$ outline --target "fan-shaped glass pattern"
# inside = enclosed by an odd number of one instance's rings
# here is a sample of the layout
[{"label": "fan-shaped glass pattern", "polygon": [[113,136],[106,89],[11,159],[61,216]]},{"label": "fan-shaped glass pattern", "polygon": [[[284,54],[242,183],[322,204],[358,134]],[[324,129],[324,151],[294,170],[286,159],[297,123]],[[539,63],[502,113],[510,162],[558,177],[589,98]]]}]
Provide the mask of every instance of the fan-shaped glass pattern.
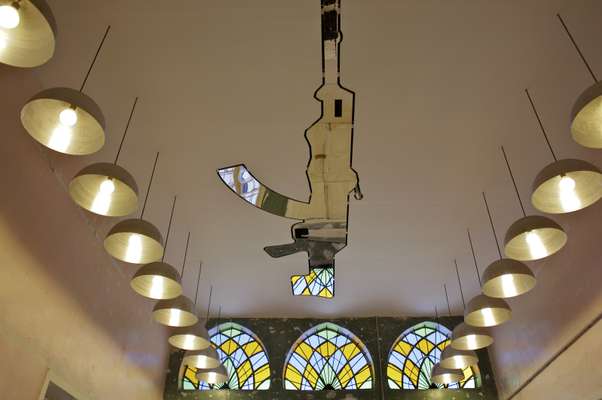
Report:
[{"label": "fan-shaped glass pattern", "polygon": [[325,298],[334,298],[334,267],[318,267],[312,269],[309,275],[296,275],[291,277],[291,283],[294,296],[313,296]]},{"label": "fan-shaped glass pattern", "polygon": [[267,354],[263,345],[256,335],[246,328],[236,323],[226,323],[217,326],[209,332],[211,341],[217,349],[221,361],[227,369],[229,378],[224,385],[208,385],[203,382],[199,382],[196,377],[197,369],[186,366],[183,378],[182,386],[184,390],[199,390],[220,389],[243,390],[267,390],[270,386],[270,369]]},{"label": "fan-shaped glass pattern", "polygon": [[[387,372],[388,384],[391,389],[429,389],[431,385],[430,375],[434,364],[440,360],[442,351],[451,343],[451,331],[444,326],[433,322],[423,322],[405,331],[394,344],[388,359]],[[480,378],[478,367],[467,367],[464,371],[464,381],[446,386],[450,388],[475,388],[480,386]]]},{"label": "fan-shaped glass pattern", "polygon": [[313,328],[300,337],[293,346],[287,358],[284,370],[284,383],[287,390],[317,391],[324,390],[340,390],[371,389],[373,385],[373,366],[371,358],[367,350],[361,341],[349,331],[332,323],[324,323]]}]

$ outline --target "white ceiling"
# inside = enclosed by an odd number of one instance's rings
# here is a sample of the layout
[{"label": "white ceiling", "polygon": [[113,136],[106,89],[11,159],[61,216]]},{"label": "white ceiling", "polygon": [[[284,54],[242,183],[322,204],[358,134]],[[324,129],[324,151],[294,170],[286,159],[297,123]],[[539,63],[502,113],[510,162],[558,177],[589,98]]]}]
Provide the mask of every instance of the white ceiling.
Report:
[{"label": "white ceiling", "polygon": [[[201,258],[205,267],[201,287],[201,305],[205,305],[209,284],[215,285],[215,302],[222,305],[226,316],[319,316],[412,315],[431,313],[435,303],[444,308],[443,282],[448,282],[454,312],[461,310],[452,259],[458,257],[468,295],[478,290],[464,229],[472,228],[481,269],[497,257],[479,192],[488,191],[500,238],[520,212],[498,147],[505,144],[524,198],[528,198],[533,177],[551,159],[522,89],[530,87],[551,139],[560,157],[580,157],[602,166],[602,153],[579,148],[568,134],[568,114],[573,101],[591,80],[554,15],[560,10],[595,70],[602,75],[602,55],[600,48],[602,2],[574,0],[455,1],[343,0],[342,80],[345,86],[357,92],[354,167],[359,173],[365,200],[351,202],[349,246],[337,256],[336,297],[330,301],[291,297],[289,276],[308,271],[304,254],[276,260],[263,253],[263,246],[290,242],[290,222],[246,205],[218,180],[215,169],[243,161],[267,186],[301,200],[309,196],[305,171],[309,151],[302,133],[321,113],[312,95],[321,82],[320,1],[270,0],[245,1],[51,0],[60,31],[56,56],[48,65],[34,72],[44,86],[79,86],[107,23],[114,26],[86,89],[104,110],[109,126],[106,148],[92,157],[79,158],[51,155],[67,178],[89,162],[113,159],[134,97],[141,98],[120,162],[135,175],[143,194],[156,150],[162,154],[146,217],[165,232],[172,195],[178,193],[180,201],[166,259],[180,266],[186,233],[191,229],[193,242],[185,290],[194,294],[196,263]],[[115,222],[92,217],[102,234]],[[133,275],[133,266],[119,266]]]}]

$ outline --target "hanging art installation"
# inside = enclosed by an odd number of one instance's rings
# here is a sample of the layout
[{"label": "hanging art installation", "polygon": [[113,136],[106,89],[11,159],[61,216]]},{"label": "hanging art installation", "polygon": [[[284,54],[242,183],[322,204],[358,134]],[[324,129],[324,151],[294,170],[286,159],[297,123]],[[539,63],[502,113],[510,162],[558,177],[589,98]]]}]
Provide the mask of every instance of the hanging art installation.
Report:
[{"label": "hanging art installation", "polygon": [[340,84],[340,74],[339,54],[342,35],[340,28],[340,0],[321,0],[323,72],[322,86],[313,95],[321,103],[322,115],[304,134],[310,148],[310,158],[306,171],[311,193],[309,202],[302,202],[273,191],[254,177],[244,164],[222,168],[217,171],[221,180],[242,199],[252,205],[278,216],[301,221],[292,226],[293,243],[263,248],[271,257],[278,258],[301,252],[309,253],[309,274],[291,276],[292,295],[334,298],[334,279],[335,255],[347,246],[349,197],[353,193],[357,201],[362,199],[358,175],[352,166],[355,93]]}]

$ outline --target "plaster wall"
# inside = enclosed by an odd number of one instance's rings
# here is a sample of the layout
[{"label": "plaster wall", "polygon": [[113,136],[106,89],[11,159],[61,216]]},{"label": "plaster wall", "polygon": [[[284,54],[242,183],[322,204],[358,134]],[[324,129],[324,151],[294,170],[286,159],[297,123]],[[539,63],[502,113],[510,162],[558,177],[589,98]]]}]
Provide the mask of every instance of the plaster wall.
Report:
[{"label": "plaster wall", "polygon": [[0,65],[0,236],[0,398],[8,400],[38,400],[47,376],[79,399],[86,400],[131,399],[157,400],[162,398],[165,366],[167,361],[166,331],[152,323],[150,316],[152,304],[136,296],[128,286],[130,270],[116,263],[104,252],[100,238],[95,229],[94,218],[80,210],[71,202],[60,174],[52,170],[52,155],[31,139],[22,129],[18,116],[23,103],[41,88],[31,71],[16,70]]}]

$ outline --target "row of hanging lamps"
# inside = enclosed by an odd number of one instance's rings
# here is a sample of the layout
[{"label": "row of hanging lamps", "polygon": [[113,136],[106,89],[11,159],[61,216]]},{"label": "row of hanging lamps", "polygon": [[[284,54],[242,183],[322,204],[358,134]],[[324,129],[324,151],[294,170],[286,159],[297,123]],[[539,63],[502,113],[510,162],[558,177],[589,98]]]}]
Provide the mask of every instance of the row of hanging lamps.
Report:
[{"label": "row of hanging lamps", "polygon": [[[454,369],[446,368],[441,365],[441,361],[442,357],[439,357],[439,359],[433,366],[430,373],[431,388],[436,389],[436,385],[447,385],[460,382],[464,377],[463,371],[459,369]],[[439,323],[439,319],[437,307],[435,305],[435,320],[438,325]],[[437,335],[438,329],[435,329],[435,342],[438,342]]]},{"label": "row of hanging lamps", "polygon": [[118,165],[118,160],[136,108],[138,98],[136,97],[129,116],[115,159],[113,163],[95,163],[84,168],[73,178],[69,186],[69,193],[74,202],[86,210],[99,215],[113,217],[120,217],[128,215],[134,212],[138,206],[138,188],[134,179],[128,171]]},{"label": "row of hanging lamps", "polygon": [[145,297],[156,300],[176,298],[182,294],[182,286],[180,282],[180,274],[174,267],[165,262],[165,255],[170,236],[173,218],[177,200],[177,196],[174,196],[165,243],[163,255],[160,261],[153,262],[145,265],[139,268],[131,280],[130,285],[135,292]]},{"label": "row of hanging lamps", "polygon": [[143,219],[152,185],[159,157],[159,153],[157,153],[152,170],[146,195],[140,217],[132,219],[127,219],[119,222],[110,230],[104,241],[105,250],[112,256],[121,261],[134,264],[145,264],[154,262],[160,260],[164,254],[163,239],[159,230],[151,223]]},{"label": "row of hanging lamps", "polygon": [[585,147],[597,149],[602,149],[602,83],[598,80],[596,75],[579,47],[560,14],[556,14],[559,20],[591,76],[593,78],[594,84],[585,90],[578,98],[573,107],[571,114],[571,133],[574,140],[581,145]]},{"label": "row of hanging lamps", "polygon": [[[454,369],[458,369],[462,370],[467,367],[478,364],[478,355],[472,350],[463,350],[457,349],[450,345],[448,345],[443,351],[441,357],[440,366],[444,368]],[[451,309],[446,285],[444,283],[444,288],[448,309],[449,315],[451,318]]]},{"label": "row of hanging lamps", "polygon": [[529,91],[524,89],[530,104],[554,160],[551,164],[547,165],[535,178],[531,200],[534,207],[545,213],[560,214],[581,210],[597,202],[602,196],[602,174],[598,168],[592,164],[582,160],[574,159],[564,159],[558,160],[549,140],[541,119]]},{"label": "row of hanging lamps", "polygon": [[88,155],[96,152],[104,146],[105,138],[105,121],[100,107],[88,96],[83,91],[107,37],[111,27],[108,26],[82,84],[79,90],[63,87],[47,89],[37,94],[26,103],[21,112],[21,121],[24,128],[36,141],[53,150],[62,153],[72,155]]},{"label": "row of hanging lamps", "polygon": [[[190,299],[183,295],[173,298],[161,300],[156,303],[153,309],[153,318],[158,323],[170,327],[181,327],[192,326],[198,322],[198,318],[196,314],[194,305]],[[190,231],[187,237],[181,275],[183,280],[190,240]]]},{"label": "row of hanging lamps", "polygon": [[[204,321],[199,320],[194,325],[187,327],[177,327],[173,329],[167,341],[174,347],[183,350],[192,351],[205,349],[211,345],[210,338]],[[194,306],[196,310],[197,305],[200,280],[202,273],[202,262],[199,266],[199,270],[195,295]],[[209,308],[211,304],[211,299],[212,291],[210,289]]]},{"label": "row of hanging lamps", "polygon": [[536,283],[536,279],[533,273],[528,266],[521,262],[513,259],[503,258],[499,244],[492,216],[485,193],[482,193],[490,223],[494,240],[499,257],[499,259],[489,265],[484,272],[482,282],[482,290],[485,295],[494,298],[511,298],[526,293],[535,287]]},{"label": "row of hanging lamps", "polygon": [[[220,366],[221,363],[217,351],[211,342],[210,345],[204,349],[198,350],[186,351],[183,359],[183,363],[198,369],[207,370],[213,370]],[[207,311],[206,321],[209,321],[211,303],[209,303]],[[221,307],[218,316],[218,322],[221,317]],[[211,285],[210,292],[210,296],[211,298],[213,288]]]},{"label": "row of hanging lamps", "polygon": [[[494,340],[490,333],[488,328],[470,326],[463,322],[455,327],[452,333],[452,337],[451,346],[459,350],[476,350],[488,347],[493,344]],[[466,305],[457,262],[455,259],[454,261],[463,307],[466,311]]]},{"label": "row of hanging lamps", "polygon": [[561,226],[549,218],[543,216],[527,215],[505,150],[502,145],[501,149],[511,179],[514,187],[523,216],[511,225],[506,234],[504,241],[505,245],[504,251],[507,256],[513,259],[521,261],[531,261],[541,259],[556,253],[563,248],[567,241],[567,235]]},{"label": "row of hanging lamps", "polygon": [[45,0],[1,0],[0,5],[0,62],[14,67],[29,68],[40,66],[50,60],[54,54],[57,30],[55,20],[52,12]]},{"label": "row of hanging lamps", "polygon": [[[507,321],[511,318],[511,310],[509,305],[503,299],[490,297],[483,294],[479,294],[469,301],[464,312],[464,322],[469,325],[477,327],[491,327],[499,325]],[[482,287],[482,283],[470,232],[468,229],[468,236],[471,249],[475,266],[476,273],[480,287]]]}]

